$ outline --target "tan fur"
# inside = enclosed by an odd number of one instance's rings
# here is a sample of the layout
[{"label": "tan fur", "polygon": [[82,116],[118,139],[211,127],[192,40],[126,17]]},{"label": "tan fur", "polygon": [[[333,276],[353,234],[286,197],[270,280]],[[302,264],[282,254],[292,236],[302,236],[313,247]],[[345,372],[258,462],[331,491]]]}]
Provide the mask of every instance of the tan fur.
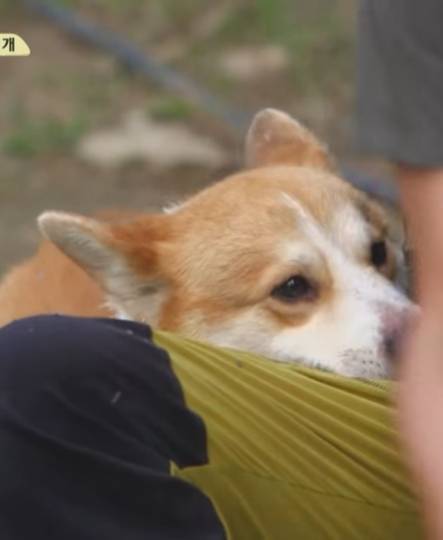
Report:
[{"label": "tan fur", "polygon": [[[293,267],[286,269],[275,263],[273,252],[276,237],[295,237],[297,233],[292,209],[275,203],[281,193],[287,193],[302,203],[320,223],[327,227],[340,200],[358,199],[362,205],[366,201],[347,184],[335,176],[324,177],[314,169],[280,166],[247,171],[229,178],[199,193],[175,214],[143,216],[127,222],[111,225],[110,234],[112,246],[127,255],[134,271],[148,279],[160,274],[165,282],[175,284],[174,294],[170,296],[160,315],[160,327],[177,330],[191,307],[198,307],[210,320],[230,318],[230,309],[251,304],[267,297],[272,286],[298,270]],[[103,307],[104,297],[94,280],[52,245],[45,241],[36,255],[31,259],[11,272],[0,288],[1,321],[29,314],[54,311],[84,315],[110,315]],[[299,307],[269,307],[269,312],[279,311],[278,320],[300,318]],[[205,298],[205,292],[215,290],[224,291],[223,297],[215,304]],[[328,264],[324,261],[320,267],[308,269],[311,276],[317,271],[326,272]],[[327,284],[329,276],[318,276],[317,280]],[[204,270],[209,267],[212,272],[207,276]],[[312,183],[319,183],[315,190]],[[381,226],[374,222],[374,229]]]},{"label": "tan fur", "polygon": [[[296,268],[278,269],[281,275],[272,276],[275,261],[272,255],[276,236],[296,235],[293,211],[275,203],[280,193],[286,193],[301,202],[321,225],[327,228],[340,201],[351,200],[360,206],[380,236],[386,233],[383,212],[378,206],[337,177],[325,173],[331,161],[326,151],[304,127],[299,127],[305,146],[293,134],[293,124],[281,130],[275,128],[276,119],[261,113],[252,126],[248,138],[249,162],[258,161],[273,165],[239,173],[198,193],[179,211],[170,215],[141,216],[131,219],[129,214],[117,215],[128,219],[111,226],[109,237],[113,248],[125,254],[133,271],[148,279],[158,275],[169,284],[174,284],[174,293],[169,295],[158,316],[158,326],[175,331],[190,324],[186,320],[190,312],[202,312],[208,321],[228,320],[235,311],[267,297],[273,285],[296,272]],[[92,277],[48,242],[44,242],[35,256],[12,271],[0,286],[0,324],[31,314],[57,312],[90,316],[110,316],[111,312],[105,307],[105,295]],[[274,303],[265,309],[266,316],[278,324],[302,324],[311,313],[310,306],[282,306]],[[209,289],[224,292],[217,302],[204,296]],[[307,166],[274,165],[273,160],[288,162],[313,163]],[[111,213],[100,217],[111,223],[117,217]],[[324,276],[324,291],[331,288]],[[266,133],[277,133],[266,142]],[[327,269],[327,263],[323,261],[322,270]],[[235,234],[224,234],[226,228]],[[204,271],[211,267],[210,276]]]},{"label": "tan fur", "polygon": [[[172,242],[161,258],[163,264],[162,273],[180,286],[166,306],[161,319],[161,326],[175,330],[186,324],[187,314],[197,308],[203,312],[207,320],[229,320],[233,312],[262,301],[266,302],[272,287],[298,271],[295,266],[283,267],[276,259],[274,252],[276,237],[296,238],[297,234],[293,211],[282,204],[278,205],[279,193],[286,193],[294,196],[310,209],[315,218],[326,225],[332,217],[334,199],[341,190],[343,198],[350,196],[351,191],[347,184],[334,177],[330,178],[331,185],[325,182],[320,191],[310,189],[305,177],[316,173],[312,170],[282,166],[263,169],[255,169],[232,177],[198,194],[179,212],[171,216],[171,229],[179,239],[178,243]],[[283,319],[293,320],[297,319],[301,325],[312,312],[309,306],[274,306],[265,307],[266,316],[270,317],[278,311],[275,322],[280,324]],[[327,264],[310,269],[310,274],[320,273],[316,277],[324,286],[323,291],[328,287]],[[209,300],[204,301],[208,290],[223,293],[216,303]],[[211,268],[210,274],[206,273],[204,268]]]},{"label": "tan fur", "polygon": [[15,319],[42,313],[60,313],[76,315],[109,317],[112,313],[103,306],[104,300],[103,294],[99,286],[77,265],[52,244],[45,240],[33,257],[13,269],[4,280],[0,287],[0,326]]}]

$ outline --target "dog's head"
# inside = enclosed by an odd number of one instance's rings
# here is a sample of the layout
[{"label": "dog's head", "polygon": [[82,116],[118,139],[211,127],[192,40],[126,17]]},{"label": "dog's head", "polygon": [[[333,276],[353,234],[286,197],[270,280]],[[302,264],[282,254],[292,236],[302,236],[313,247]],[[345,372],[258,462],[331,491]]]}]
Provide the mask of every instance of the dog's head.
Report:
[{"label": "dog's head", "polygon": [[46,236],[101,283],[115,312],[132,319],[149,322],[155,326],[222,345],[261,353],[276,360],[299,361],[350,376],[365,377],[384,377],[389,371],[389,344],[411,304],[393,285],[401,262],[401,248],[391,234],[385,209],[338,177],[326,149],[303,127],[284,113],[268,109],[257,115],[249,131],[246,144],[248,169],[207,188],[168,213],[139,216],[129,221],[111,224],[83,217],[48,211],[40,217],[40,226]]}]

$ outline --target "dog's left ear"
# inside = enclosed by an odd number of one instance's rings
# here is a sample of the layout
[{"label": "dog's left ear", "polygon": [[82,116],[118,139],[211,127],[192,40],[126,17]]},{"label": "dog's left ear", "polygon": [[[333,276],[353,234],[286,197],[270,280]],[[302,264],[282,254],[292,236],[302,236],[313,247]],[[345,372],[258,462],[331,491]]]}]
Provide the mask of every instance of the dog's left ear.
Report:
[{"label": "dog's left ear", "polygon": [[288,165],[309,166],[331,170],[335,169],[334,161],[325,146],[305,127],[286,113],[273,109],[265,109],[256,114],[249,129],[246,140],[246,163],[248,167],[257,167],[275,165]]}]

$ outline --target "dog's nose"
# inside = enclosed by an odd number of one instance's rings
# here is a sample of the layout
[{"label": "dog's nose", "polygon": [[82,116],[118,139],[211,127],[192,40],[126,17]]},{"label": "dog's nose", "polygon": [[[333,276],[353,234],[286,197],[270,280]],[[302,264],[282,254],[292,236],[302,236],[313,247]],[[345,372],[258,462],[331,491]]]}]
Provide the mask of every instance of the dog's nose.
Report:
[{"label": "dog's nose", "polygon": [[383,352],[386,357],[390,359],[395,359],[397,355],[400,341],[401,340],[402,332],[397,331],[390,334],[384,335],[383,340]]},{"label": "dog's nose", "polygon": [[389,306],[383,306],[381,312],[382,352],[388,359],[395,359],[399,351],[399,346],[411,320],[417,315],[417,309],[412,305],[410,306],[401,308]]}]

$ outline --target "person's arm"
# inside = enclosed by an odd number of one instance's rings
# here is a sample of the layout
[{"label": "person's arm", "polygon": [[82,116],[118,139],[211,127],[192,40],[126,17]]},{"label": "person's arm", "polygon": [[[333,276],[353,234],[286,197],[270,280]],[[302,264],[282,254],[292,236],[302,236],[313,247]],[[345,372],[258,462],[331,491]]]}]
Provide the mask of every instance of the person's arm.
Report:
[{"label": "person's arm", "polygon": [[398,184],[400,189],[401,205],[405,214],[409,237],[414,250],[415,282],[421,307],[426,316],[436,315],[441,321],[441,327],[443,335],[443,168],[423,168],[408,166],[398,166],[397,171]]},{"label": "person's arm", "polygon": [[441,102],[443,91],[443,40],[440,23],[443,17],[443,2],[439,0],[392,0],[385,2],[378,0],[361,0],[359,17],[357,81],[357,142],[361,150],[403,165],[398,167],[398,179],[403,209],[406,215],[411,242],[415,256],[414,263],[415,287],[422,312],[421,320],[408,334],[399,363],[399,385],[397,399],[400,431],[416,482],[416,487],[423,502],[423,512],[432,538],[443,540],[443,390],[443,109]]},{"label": "person's arm", "polygon": [[414,260],[416,291],[422,312],[420,319],[412,330],[404,345],[399,367],[399,381],[397,399],[401,434],[408,453],[409,463],[423,502],[423,510],[431,538],[443,539],[443,328],[443,168],[429,169],[401,166],[397,169],[402,206],[408,222],[408,230],[414,249]]}]

